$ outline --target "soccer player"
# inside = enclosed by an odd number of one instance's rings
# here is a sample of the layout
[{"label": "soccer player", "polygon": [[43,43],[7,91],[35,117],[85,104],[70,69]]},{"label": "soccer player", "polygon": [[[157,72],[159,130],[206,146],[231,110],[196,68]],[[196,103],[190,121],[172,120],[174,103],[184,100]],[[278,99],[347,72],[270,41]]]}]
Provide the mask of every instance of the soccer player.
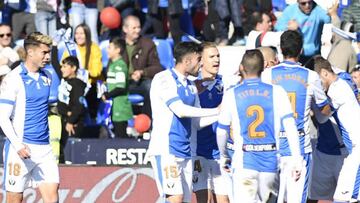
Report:
[{"label": "soccer player", "polygon": [[[192,166],[190,140],[192,136],[196,136],[197,127],[209,125],[217,120],[218,108],[207,108],[201,109],[199,103],[197,93],[197,89],[194,83],[186,78],[190,75],[197,77],[200,66],[201,55],[201,46],[193,42],[182,42],[177,45],[174,50],[174,56],[176,63],[174,68],[165,70],[155,75],[150,91],[151,105],[153,112],[153,128],[149,145],[148,154],[152,160],[152,165],[154,169],[159,192],[161,196],[165,195],[167,202],[190,202],[192,191]],[[193,119],[203,117],[205,119]]]},{"label": "soccer player", "polygon": [[50,89],[50,75],[41,69],[50,61],[50,46],[52,42],[51,38],[38,32],[28,35],[24,42],[24,47],[26,51],[26,60],[7,75],[1,85],[0,98],[0,125],[4,132],[7,138],[4,148],[4,184],[6,192],[6,202],[19,203],[23,200],[23,192],[29,180],[35,188],[38,186],[44,202],[51,203],[58,201],[58,192],[59,174],[58,167],[49,142],[48,113],[48,101]]},{"label": "soccer player", "polygon": [[[315,123],[317,127],[318,136],[316,146],[312,154],[313,161],[309,193],[309,199],[314,200],[318,200],[318,203],[332,203],[339,174],[343,164],[344,160],[348,154],[348,151],[344,143],[342,136],[347,136],[347,133],[337,118],[336,112],[332,117],[326,117],[322,116],[318,109],[313,104],[312,109],[316,118]],[[354,95],[357,95],[357,90],[349,74],[345,72],[341,72],[337,74],[338,78],[346,81],[353,90]],[[335,72],[334,68],[332,68]]]},{"label": "soccer player", "polygon": [[326,115],[330,114],[330,108],[328,104],[327,98],[322,88],[320,79],[316,72],[310,70],[300,65],[298,62],[302,49],[303,41],[301,34],[296,31],[286,31],[281,35],[280,46],[285,60],[280,64],[269,69],[265,69],[262,75],[262,80],[265,82],[280,85],[285,89],[290,100],[293,112],[293,115],[296,121],[301,152],[306,163],[302,171],[302,176],[299,181],[294,182],[292,178],[288,178],[291,172],[286,167],[287,159],[290,154],[285,133],[283,133],[280,139],[281,171],[279,195],[280,203],[284,193],[292,195],[287,195],[287,202],[306,202],[307,196],[307,189],[310,165],[311,161],[311,148],[309,131],[310,109],[312,101],[315,101],[316,106],[320,109],[322,113]]},{"label": "soccer player", "polygon": [[349,154],[345,159],[339,175],[334,196],[334,202],[350,202],[353,196],[353,192],[358,193],[353,189],[356,187],[355,182],[360,181],[357,176],[360,164],[360,150],[359,141],[360,125],[359,127],[360,119],[360,107],[352,88],[348,84],[347,82],[339,78],[334,72],[331,67],[331,64],[326,60],[322,58],[317,58],[315,61],[315,70],[320,76],[324,88],[327,92],[327,94],[331,100],[332,107],[336,110],[336,114],[334,116],[342,127],[347,133],[342,134],[344,142]]},{"label": "soccer player", "polygon": [[244,55],[240,67],[240,71],[244,78],[242,83],[225,92],[218,123],[217,133],[218,145],[221,154],[222,162],[222,166],[226,167],[225,163],[229,163],[226,147],[228,132],[231,123],[232,125],[235,149],[233,157],[232,166],[234,171],[233,178],[234,202],[266,202],[270,196],[278,169],[278,164],[277,157],[279,146],[280,127],[283,126],[288,136],[289,143],[292,154],[292,168],[294,173],[293,179],[297,180],[301,173],[302,158],[300,154],[299,143],[297,132],[290,103],[284,89],[279,86],[263,83],[260,79],[260,74],[264,67],[264,62],[262,54],[259,50],[247,50]]},{"label": "soccer player", "polygon": [[[196,194],[197,202],[211,202],[215,198],[217,202],[229,202],[228,195],[228,190],[229,182],[226,182],[226,178],[222,176],[222,171],[218,161],[220,157],[216,139],[216,129],[217,123],[212,124],[197,131],[196,142],[196,149],[192,149],[196,152],[196,157],[194,157],[193,180],[193,190]],[[223,85],[221,76],[218,74],[220,62],[220,54],[214,43],[204,42],[202,45],[202,52],[201,57],[202,65],[199,80],[196,81],[197,88],[199,92],[199,97],[201,108],[215,108],[221,104],[223,93]]]}]

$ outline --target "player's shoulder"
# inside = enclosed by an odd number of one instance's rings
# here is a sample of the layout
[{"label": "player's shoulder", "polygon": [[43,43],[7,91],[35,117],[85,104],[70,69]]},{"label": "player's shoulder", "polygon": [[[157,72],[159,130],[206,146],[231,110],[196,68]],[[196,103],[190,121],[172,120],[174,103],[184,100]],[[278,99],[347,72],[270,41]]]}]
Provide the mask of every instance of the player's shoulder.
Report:
[{"label": "player's shoulder", "polygon": [[153,86],[160,87],[166,85],[166,86],[173,83],[174,80],[171,72],[168,68],[167,70],[164,70],[156,74],[152,80],[152,88]]}]

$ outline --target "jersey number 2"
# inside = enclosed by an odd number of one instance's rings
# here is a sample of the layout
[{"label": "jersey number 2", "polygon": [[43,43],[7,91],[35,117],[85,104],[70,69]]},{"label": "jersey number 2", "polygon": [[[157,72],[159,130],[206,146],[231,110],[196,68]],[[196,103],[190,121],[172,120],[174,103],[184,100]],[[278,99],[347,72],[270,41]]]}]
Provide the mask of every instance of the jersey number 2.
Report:
[{"label": "jersey number 2", "polygon": [[249,124],[248,129],[248,134],[250,138],[261,138],[265,137],[265,131],[256,131],[256,129],[264,120],[264,111],[262,107],[258,105],[253,105],[248,107],[246,113],[248,118],[254,115],[255,113],[256,117],[255,120]]}]

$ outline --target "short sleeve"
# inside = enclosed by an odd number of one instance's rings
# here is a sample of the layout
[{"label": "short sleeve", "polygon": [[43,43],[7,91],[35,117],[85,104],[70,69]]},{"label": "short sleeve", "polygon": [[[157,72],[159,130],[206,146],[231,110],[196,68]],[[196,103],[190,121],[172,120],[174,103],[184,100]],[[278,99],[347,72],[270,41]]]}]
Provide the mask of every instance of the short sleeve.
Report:
[{"label": "short sleeve", "polygon": [[160,97],[166,104],[168,106],[172,103],[180,99],[177,93],[177,87],[176,82],[172,77],[168,77],[170,76],[163,74],[165,75],[162,75],[158,78],[157,79],[159,80],[157,86],[158,84],[158,89]]}]

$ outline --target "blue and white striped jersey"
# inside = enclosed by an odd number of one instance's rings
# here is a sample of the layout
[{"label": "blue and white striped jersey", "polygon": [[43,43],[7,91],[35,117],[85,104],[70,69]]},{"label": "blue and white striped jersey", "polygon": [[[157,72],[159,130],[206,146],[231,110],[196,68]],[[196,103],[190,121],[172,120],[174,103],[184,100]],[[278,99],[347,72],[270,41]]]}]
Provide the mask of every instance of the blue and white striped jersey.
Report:
[{"label": "blue and white striped jersey", "polygon": [[[278,151],[280,131],[282,120],[287,118],[291,118],[293,113],[285,91],[279,86],[264,83],[259,79],[245,79],[243,83],[232,88],[225,92],[221,112],[219,118],[219,129],[229,130],[231,124],[234,140],[234,154],[233,159],[238,159],[233,161],[232,167],[236,167],[255,170],[261,172],[276,172],[278,167],[277,157]],[[297,144],[296,135],[292,133],[294,139]],[[295,133],[295,125],[294,130]]]},{"label": "blue and white striped jersey", "polygon": [[[29,73],[25,67],[26,66],[22,63],[7,75],[4,79],[1,85],[0,96],[1,126],[5,134],[10,140],[15,147],[23,142],[25,143],[38,144],[49,144],[48,112],[48,101],[50,93],[51,77],[48,73],[43,70],[40,70],[36,73]],[[10,119],[11,123],[8,122]]]},{"label": "blue and white striped jersey", "polygon": [[[299,130],[300,148],[302,154],[311,152],[310,135],[310,126],[309,128],[310,116],[311,102],[314,101],[316,105],[320,108],[328,104],[327,97],[322,88],[320,79],[317,73],[302,66],[300,64],[288,61],[285,61],[269,69],[265,69],[262,75],[262,80],[267,83],[270,83],[282,86],[288,94],[293,111],[293,115],[296,121],[298,132]],[[288,148],[288,144],[285,136],[280,139],[281,144],[280,153],[283,156],[289,156],[290,152]]]},{"label": "blue and white striped jersey", "polygon": [[171,154],[177,157],[184,158],[191,158],[190,137],[194,132],[192,132],[192,121],[190,117],[178,117],[169,107],[172,103],[181,100],[185,105],[194,106],[199,106],[199,103],[197,95],[197,90],[195,84],[179,73],[174,69],[168,69],[155,75],[151,86],[150,95],[153,119],[153,127],[148,151],[149,155],[158,155]]}]

